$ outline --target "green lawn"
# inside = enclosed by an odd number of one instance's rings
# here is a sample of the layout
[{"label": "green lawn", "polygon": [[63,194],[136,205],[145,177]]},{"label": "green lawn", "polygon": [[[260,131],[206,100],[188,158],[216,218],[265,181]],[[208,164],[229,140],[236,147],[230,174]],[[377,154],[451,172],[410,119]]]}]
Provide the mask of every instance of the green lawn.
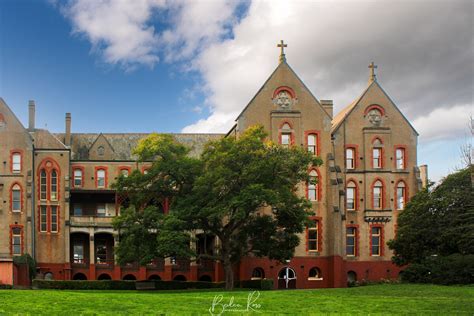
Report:
[{"label": "green lawn", "polygon": [[[441,286],[427,285],[388,284],[353,288],[279,291],[263,291],[253,303],[261,305],[254,308],[262,314],[319,314],[323,313],[396,314],[441,314],[445,315],[456,314],[474,314],[474,287]],[[222,303],[228,303],[234,295],[234,304],[243,305],[239,309],[246,309],[249,291],[224,292],[220,291],[152,292],[118,291],[70,291],[48,290],[0,290],[0,314],[62,315],[99,314],[153,314],[209,314],[209,310],[216,295],[223,295]],[[215,310],[217,315],[222,310],[221,305],[216,304]],[[226,312],[223,315],[237,315],[248,313]]]}]

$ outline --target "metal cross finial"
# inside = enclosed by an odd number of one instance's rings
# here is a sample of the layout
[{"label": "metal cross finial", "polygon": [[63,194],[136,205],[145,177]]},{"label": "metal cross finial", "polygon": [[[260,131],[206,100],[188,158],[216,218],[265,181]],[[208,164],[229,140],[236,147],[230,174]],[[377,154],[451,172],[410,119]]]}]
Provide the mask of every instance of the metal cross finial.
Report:
[{"label": "metal cross finial", "polygon": [[277,44],[277,47],[281,48],[280,56],[279,59],[280,63],[284,61],[286,61],[285,53],[284,52],[284,48],[288,46],[287,43],[286,45],[282,39],[280,42],[280,44]]},{"label": "metal cross finial", "polygon": [[375,62],[371,62],[368,67],[369,69],[370,67],[370,76],[369,81],[371,82],[376,80],[375,69],[379,67],[373,63]]}]

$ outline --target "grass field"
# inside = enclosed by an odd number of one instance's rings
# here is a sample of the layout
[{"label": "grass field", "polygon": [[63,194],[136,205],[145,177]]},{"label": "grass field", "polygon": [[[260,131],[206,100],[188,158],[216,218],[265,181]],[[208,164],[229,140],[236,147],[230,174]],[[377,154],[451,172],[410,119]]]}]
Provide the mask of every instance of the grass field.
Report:
[{"label": "grass field", "polygon": [[[257,299],[255,295],[251,300],[255,305],[251,306],[250,311],[253,309],[261,314],[298,314],[302,315],[336,313],[355,314],[438,314],[442,315],[461,314],[474,315],[474,287],[437,286],[431,285],[386,284],[353,288],[279,291],[262,291]],[[69,291],[47,290],[0,290],[0,314],[63,315],[141,314],[154,315],[160,314],[173,315],[177,314],[210,315],[209,310],[214,300],[214,315],[222,313],[222,304],[228,304],[234,296],[234,309],[246,311],[249,291],[236,291],[232,292],[214,291],[139,292],[131,291]],[[222,315],[231,315],[248,314],[248,312],[238,312],[226,311]],[[222,301],[215,300],[215,295],[223,295]]]}]

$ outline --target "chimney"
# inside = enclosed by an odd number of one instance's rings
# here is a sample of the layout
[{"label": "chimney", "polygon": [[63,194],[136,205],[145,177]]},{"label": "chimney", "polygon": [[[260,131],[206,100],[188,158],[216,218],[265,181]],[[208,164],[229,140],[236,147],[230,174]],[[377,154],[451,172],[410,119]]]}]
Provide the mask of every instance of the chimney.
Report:
[{"label": "chimney", "polygon": [[419,166],[421,182],[422,182],[422,187],[425,188],[428,184],[428,166],[426,165],[422,165],[420,166]]},{"label": "chimney", "polygon": [[65,144],[66,146],[70,146],[71,144],[71,113],[66,113],[65,122],[65,130],[66,128],[65,135]]},{"label": "chimney", "polygon": [[29,106],[29,121],[28,130],[30,131],[34,131],[35,127],[35,101],[30,99],[28,104]]},{"label": "chimney", "polygon": [[320,102],[325,111],[330,115],[331,119],[333,118],[333,100],[320,100]]}]

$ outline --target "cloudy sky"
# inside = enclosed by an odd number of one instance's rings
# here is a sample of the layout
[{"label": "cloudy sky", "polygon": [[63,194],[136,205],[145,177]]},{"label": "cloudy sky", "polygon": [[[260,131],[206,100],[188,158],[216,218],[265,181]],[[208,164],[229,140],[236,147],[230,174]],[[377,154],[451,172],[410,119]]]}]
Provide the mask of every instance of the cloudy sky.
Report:
[{"label": "cloudy sky", "polygon": [[468,135],[469,115],[473,114],[473,80],[474,52],[473,45],[474,1],[247,1],[85,0],[2,0],[0,4],[0,94],[25,123],[28,99],[36,99],[38,106],[38,123],[54,131],[62,131],[64,112],[73,112],[73,131],[112,132],[130,131],[189,132],[227,132],[236,117],[277,65],[278,57],[277,41],[283,39],[288,43],[287,61],[319,99],[333,99],[336,112],[356,98],[366,86],[368,77],[367,63],[374,61],[378,66],[378,81],[420,133],[419,162],[429,164],[431,178],[437,180],[460,165],[459,145],[473,140]]}]

